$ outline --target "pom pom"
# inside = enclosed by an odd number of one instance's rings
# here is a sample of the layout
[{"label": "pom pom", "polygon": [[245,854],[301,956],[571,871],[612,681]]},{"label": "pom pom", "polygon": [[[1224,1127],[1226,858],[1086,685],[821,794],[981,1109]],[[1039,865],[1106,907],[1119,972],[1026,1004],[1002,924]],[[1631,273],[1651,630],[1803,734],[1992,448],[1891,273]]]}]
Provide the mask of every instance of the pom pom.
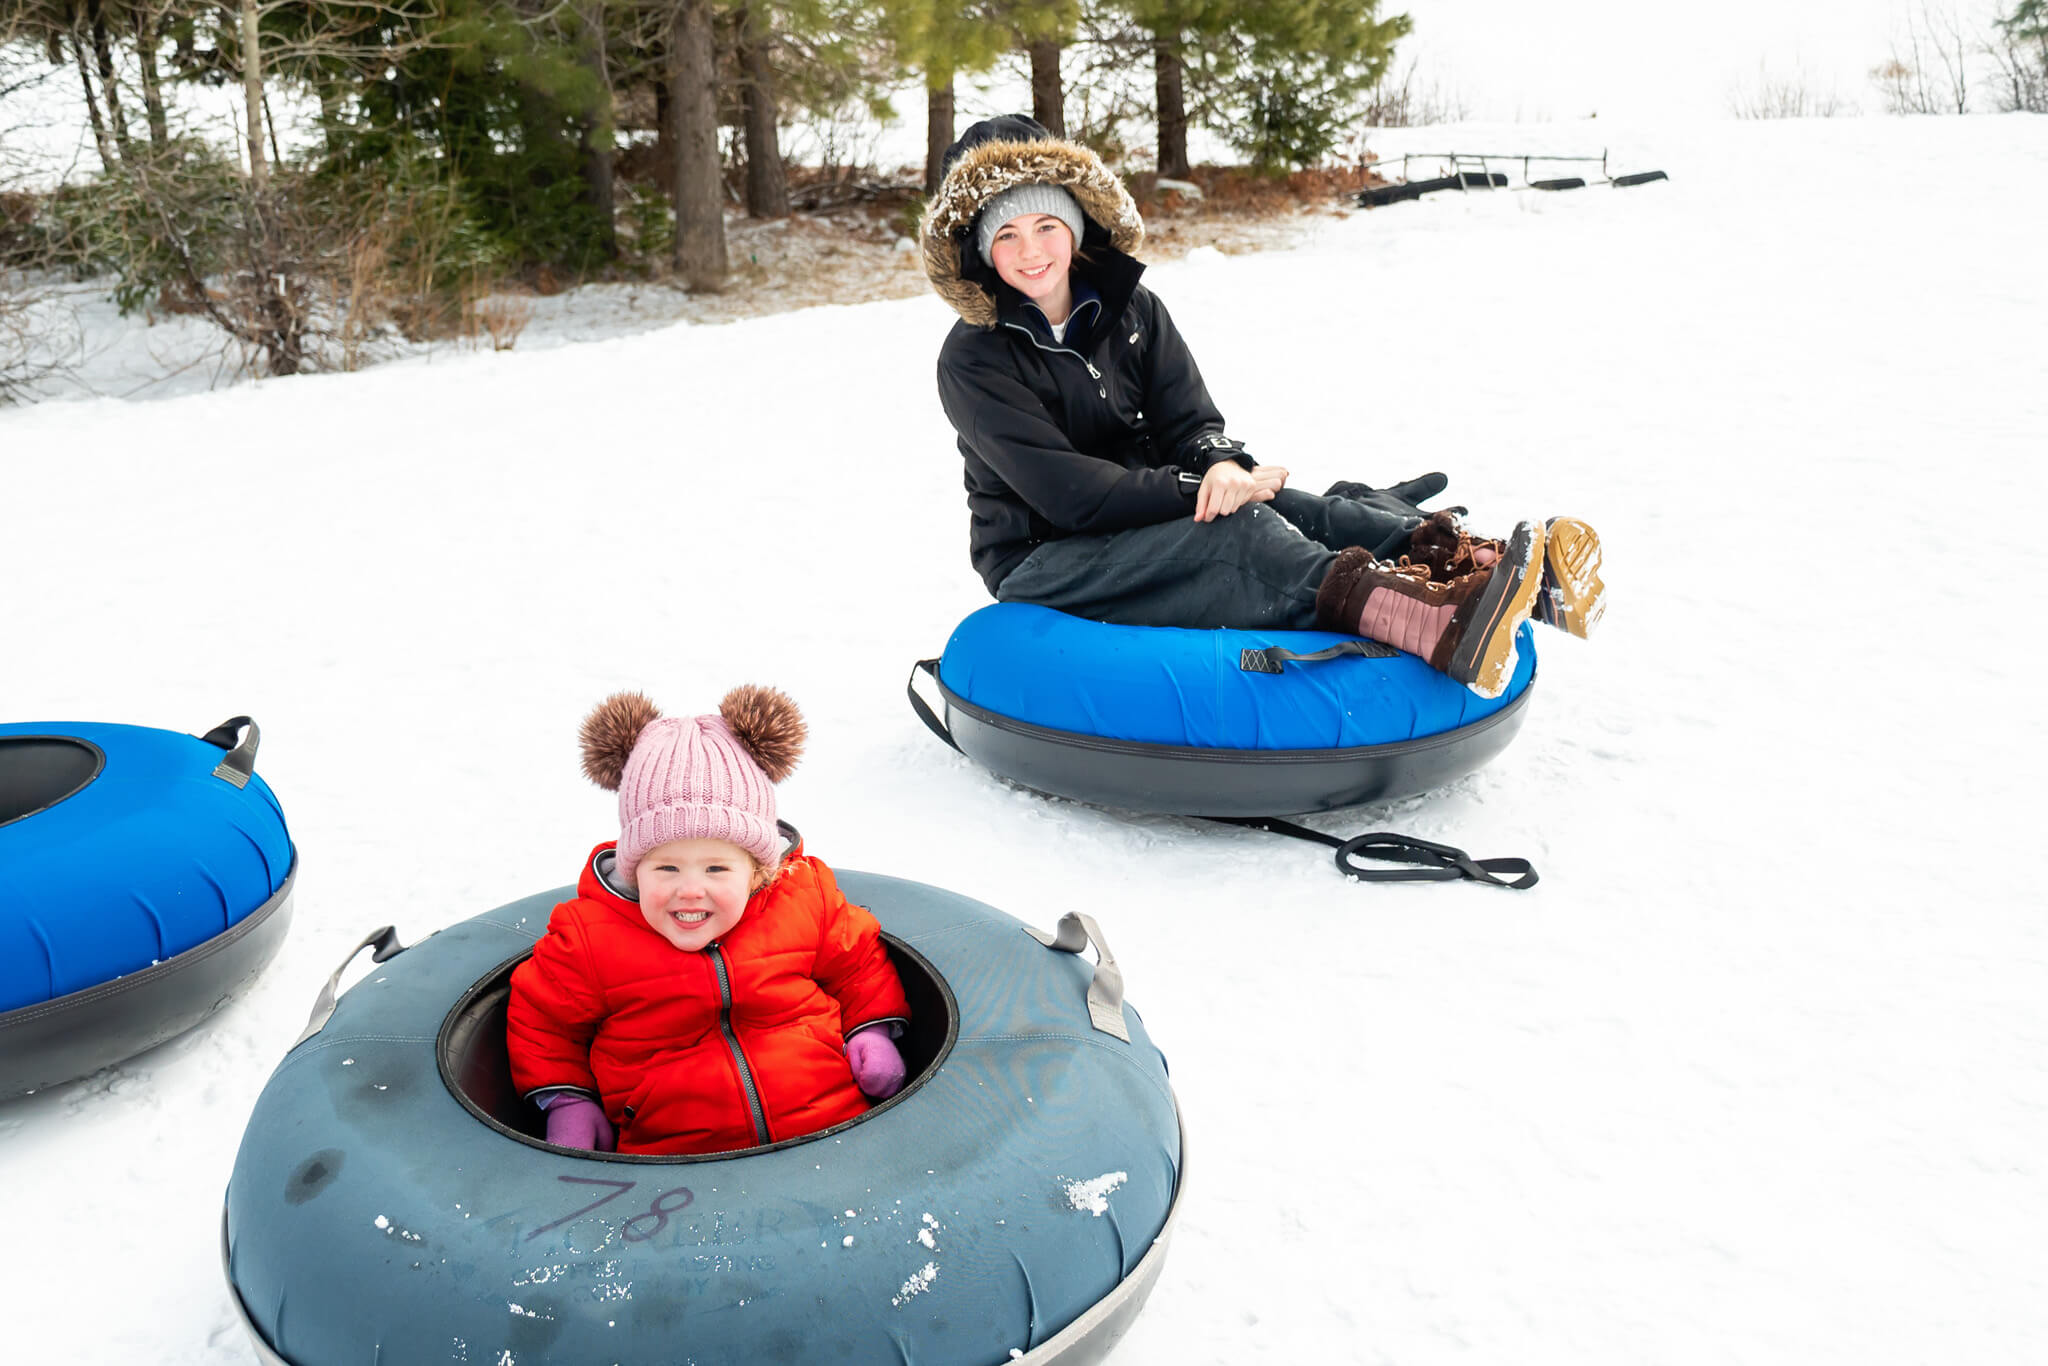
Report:
[{"label": "pom pom", "polygon": [[606,790],[617,790],[626,764],[641,733],[648,724],[660,717],[660,711],[650,699],[637,692],[614,693],[595,707],[582,723],[580,738],[583,754],[583,771],[590,780]]},{"label": "pom pom", "polygon": [[722,700],[718,711],[772,782],[779,783],[795,767],[807,736],[807,728],[794,701],[779,690],[755,685],[743,685],[732,690]]}]

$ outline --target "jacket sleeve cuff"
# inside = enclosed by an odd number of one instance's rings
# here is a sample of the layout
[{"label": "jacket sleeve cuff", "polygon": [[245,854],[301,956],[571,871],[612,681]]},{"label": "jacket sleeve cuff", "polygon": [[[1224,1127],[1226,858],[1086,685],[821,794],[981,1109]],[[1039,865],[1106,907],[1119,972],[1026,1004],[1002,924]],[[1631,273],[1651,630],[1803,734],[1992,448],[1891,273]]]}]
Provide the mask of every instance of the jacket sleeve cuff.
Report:
[{"label": "jacket sleeve cuff", "polygon": [[892,1017],[866,1022],[849,1031],[845,1036],[847,1040],[860,1033],[871,1028],[886,1027],[892,1040],[899,1039],[903,1036],[908,1020],[898,1017]]},{"label": "jacket sleeve cuff", "polygon": [[1219,432],[1203,432],[1190,441],[1188,465],[1196,474],[1198,479],[1217,463],[1227,460],[1234,461],[1248,470],[1256,468],[1257,462],[1248,453],[1242,443]]},{"label": "jacket sleeve cuff", "polygon": [[565,1085],[539,1088],[526,1094],[526,1098],[544,1112],[557,1102],[573,1097],[579,1097],[601,1104],[601,1100],[593,1093],[583,1088]]}]

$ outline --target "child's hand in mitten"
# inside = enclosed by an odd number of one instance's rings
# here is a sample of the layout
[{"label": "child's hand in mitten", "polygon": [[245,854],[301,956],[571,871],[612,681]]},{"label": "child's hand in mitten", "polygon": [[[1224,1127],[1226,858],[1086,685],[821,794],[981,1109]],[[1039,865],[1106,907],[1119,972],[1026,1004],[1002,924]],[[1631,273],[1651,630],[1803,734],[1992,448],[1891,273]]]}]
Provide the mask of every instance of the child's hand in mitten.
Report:
[{"label": "child's hand in mitten", "polygon": [[609,1152],[614,1150],[616,1141],[615,1131],[601,1106],[588,1097],[565,1092],[549,1098],[546,1104],[546,1141],[559,1146]]},{"label": "child's hand in mitten", "polygon": [[906,1075],[905,1062],[885,1025],[860,1030],[846,1041],[846,1054],[856,1083],[863,1094],[874,1100],[884,1100],[896,1094],[903,1086]]}]

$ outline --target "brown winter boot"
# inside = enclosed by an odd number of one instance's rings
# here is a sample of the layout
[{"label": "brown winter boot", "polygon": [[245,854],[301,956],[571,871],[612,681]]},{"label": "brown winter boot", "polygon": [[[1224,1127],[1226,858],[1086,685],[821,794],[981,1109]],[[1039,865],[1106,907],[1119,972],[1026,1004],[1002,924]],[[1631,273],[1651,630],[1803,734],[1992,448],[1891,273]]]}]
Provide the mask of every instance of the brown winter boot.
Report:
[{"label": "brown winter boot", "polygon": [[1488,568],[1500,558],[1506,544],[1500,540],[1474,537],[1466,531],[1456,515],[1448,510],[1429,514],[1428,519],[1411,533],[1404,561],[1427,566],[1431,582],[1447,584],[1475,570]]},{"label": "brown winter boot", "polygon": [[1433,667],[1488,698],[1500,696],[1513,674],[1516,661],[1516,630],[1536,603],[1545,536],[1544,527],[1522,522],[1487,566],[1464,571],[1447,583],[1432,582],[1430,566],[1405,559],[1398,563],[1375,561],[1369,552],[1354,548],[1340,552],[1317,593],[1318,626],[1361,635],[1421,657]]},{"label": "brown winter boot", "polygon": [[1604,584],[1599,573],[1602,557],[1598,535],[1588,524],[1570,517],[1555,517],[1547,522],[1543,571],[1534,615],[1544,623],[1585,639],[1604,614]]}]

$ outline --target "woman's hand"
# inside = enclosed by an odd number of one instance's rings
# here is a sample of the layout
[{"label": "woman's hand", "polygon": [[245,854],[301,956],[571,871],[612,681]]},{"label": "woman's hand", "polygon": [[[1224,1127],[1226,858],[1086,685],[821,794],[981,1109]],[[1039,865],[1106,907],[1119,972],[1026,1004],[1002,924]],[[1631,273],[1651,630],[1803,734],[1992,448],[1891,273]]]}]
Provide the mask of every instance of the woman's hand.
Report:
[{"label": "woman's hand", "polygon": [[1204,477],[1198,491],[1194,521],[1205,522],[1233,513],[1249,502],[1268,502],[1285,484],[1289,472],[1283,467],[1264,464],[1250,471],[1234,461],[1221,461],[1211,467]]}]

